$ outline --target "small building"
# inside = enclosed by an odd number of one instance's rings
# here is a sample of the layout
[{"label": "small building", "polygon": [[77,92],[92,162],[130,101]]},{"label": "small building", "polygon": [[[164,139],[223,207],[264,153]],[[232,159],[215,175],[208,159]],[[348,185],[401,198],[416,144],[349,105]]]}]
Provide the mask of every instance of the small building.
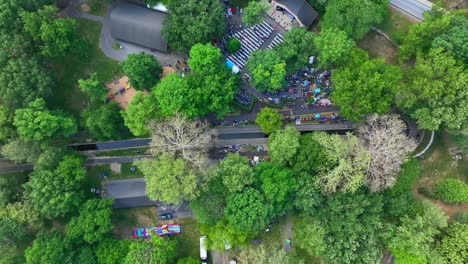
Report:
[{"label": "small building", "polygon": [[276,8],[277,6],[286,10],[289,14],[293,15],[296,20],[300,26],[309,27],[313,24],[314,20],[318,17],[318,13],[314,10],[312,6],[304,0],[273,0],[272,3]]},{"label": "small building", "polygon": [[168,44],[161,32],[163,26],[163,22],[166,18],[167,14],[166,13],[127,3],[117,3],[111,11],[109,16],[110,32],[113,38],[146,47],[152,50],[167,52],[168,48]]}]

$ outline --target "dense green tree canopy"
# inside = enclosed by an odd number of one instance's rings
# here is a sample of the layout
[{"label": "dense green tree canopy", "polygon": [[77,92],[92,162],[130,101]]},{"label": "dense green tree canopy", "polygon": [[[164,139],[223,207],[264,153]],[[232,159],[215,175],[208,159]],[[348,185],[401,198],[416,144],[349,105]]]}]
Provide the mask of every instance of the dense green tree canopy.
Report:
[{"label": "dense green tree canopy", "polygon": [[25,12],[21,14],[25,31],[40,45],[41,52],[44,56],[51,57],[63,56],[73,48],[77,46],[78,36],[76,31],[77,27],[76,21],[70,18],[59,18],[56,14],[59,10],[54,6],[45,6],[36,12]]},{"label": "dense green tree canopy", "polygon": [[281,168],[272,163],[263,162],[256,167],[256,171],[260,187],[266,199],[273,207],[274,212],[278,214],[291,208],[293,204],[293,197],[298,186],[298,183],[292,170],[287,168]]},{"label": "dense green tree canopy", "polygon": [[401,224],[394,229],[394,232],[389,234],[388,245],[390,251],[398,251],[402,252],[402,255],[408,254],[414,256],[425,259],[430,253],[433,241],[434,241],[434,236],[440,233],[440,229],[447,227],[447,217],[440,208],[427,201],[423,201],[423,212],[411,217],[407,216],[402,217]]},{"label": "dense green tree canopy", "polygon": [[283,123],[283,116],[276,111],[268,107],[265,107],[258,113],[255,121],[260,127],[265,134],[270,134],[280,129]]},{"label": "dense green tree canopy", "polygon": [[12,111],[3,105],[1,105],[0,108],[0,142],[4,141],[3,142],[16,136],[16,130],[13,124],[14,120],[14,111]]},{"label": "dense green tree canopy", "polygon": [[357,193],[355,194],[335,194],[329,197],[323,205],[319,209],[317,216],[318,219],[327,232],[325,236],[326,250],[323,256],[327,263],[378,263],[382,260],[383,250],[382,236],[384,232],[381,215],[382,215],[382,197],[379,195]]},{"label": "dense green tree canopy", "polygon": [[69,137],[77,131],[77,127],[74,119],[71,117],[60,111],[52,111],[47,109],[43,99],[38,99],[28,104],[28,107],[16,110],[14,120],[14,124],[21,139],[28,141],[38,141],[40,142],[47,141],[60,136]]},{"label": "dense green tree canopy", "polygon": [[23,140],[15,139],[17,140],[12,140],[7,143],[1,147],[1,154],[6,158],[7,158],[15,163],[35,163],[38,159],[41,152],[42,151],[39,142],[28,142]]},{"label": "dense green tree canopy", "polygon": [[124,133],[125,129],[123,118],[120,114],[120,108],[118,104],[114,101],[110,102],[110,103],[102,105],[96,109],[90,108],[86,109],[82,114],[84,121],[85,126],[90,133],[100,140],[104,140],[115,139],[121,138]]},{"label": "dense green tree canopy", "polygon": [[26,230],[24,225],[15,219],[9,218],[1,218],[0,221],[0,248],[2,248],[6,246],[13,246],[20,242],[24,239],[26,235]]},{"label": "dense green tree canopy", "polygon": [[103,83],[98,80],[97,73],[92,73],[88,79],[82,79],[78,80],[78,82],[79,86],[83,92],[87,94],[89,98],[92,103],[103,103],[105,100],[107,96],[107,90],[104,86]]},{"label": "dense green tree canopy", "polygon": [[291,126],[286,126],[285,130],[280,130],[270,136],[268,145],[269,147],[269,154],[273,162],[281,166],[291,165],[296,153],[300,146],[299,144],[300,134],[295,127]]},{"label": "dense green tree canopy", "polygon": [[242,21],[249,26],[252,26],[256,24],[260,24],[263,20],[265,16],[268,9],[268,5],[266,2],[260,1],[250,1],[247,6],[243,10],[243,12]]},{"label": "dense green tree canopy", "polygon": [[171,116],[178,112],[186,115],[191,118],[204,116],[212,111],[221,117],[230,111],[230,104],[233,100],[238,89],[237,82],[237,76],[231,74],[229,70],[222,61],[222,56],[219,49],[209,44],[204,45],[198,44],[192,48],[190,53],[191,57],[188,62],[192,69],[192,73],[182,77],[174,73],[166,76],[155,88],[155,94],[160,106],[162,114],[166,116]]},{"label": "dense green tree canopy", "polygon": [[351,52],[351,50],[355,44],[352,39],[348,38],[345,32],[340,30],[336,28],[323,29],[320,34],[314,38],[314,43],[316,48],[319,53],[318,59],[319,63],[319,67],[344,66],[343,64],[349,56]]},{"label": "dense green tree canopy", "polygon": [[229,39],[227,43],[227,49],[230,54],[233,54],[237,52],[241,47],[241,43],[238,39],[233,37],[234,38]]},{"label": "dense green tree canopy", "polygon": [[360,145],[357,137],[349,133],[344,138],[336,134],[332,135],[321,132],[313,134],[315,139],[321,146],[327,158],[327,162],[321,166],[317,180],[317,184],[322,192],[327,194],[339,191],[354,193],[363,183],[369,161],[369,153]]},{"label": "dense green tree canopy", "polygon": [[146,95],[142,92],[137,92],[132,99],[125,110],[121,112],[125,125],[129,128],[133,135],[138,136],[148,135],[149,131],[146,126],[149,120],[158,119],[160,116],[159,108],[154,93]]},{"label": "dense green tree canopy", "polygon": [[460,129],[468,116],[468,98],[467,94],[468,74],[464,66],[459,63],[449,54],[445,53],[440,49],[433,49],[425,56],[420,54],[413,69],[409,70],[407,76],[407,84],[398,97],[400,106],[407,110],[413,118],[415,118],[420,128],[434,130],[438,130],[442,125],[452,129]]},{"label": "dense green tree canopy", "polygon": [[284,34],[284,38],[283,42],[274,48],[278,53],[281,58],[286,62],[286,68],[288,73],[291,73],[299,69],[302,69],[308,62],[309,57],[314,54],[315,50],[314,43],[314,33],[310,31],[303,27],[295,27],[289,31]]},{"label": "dense green tree canopy", "polygon": [[128,253],[128,249],[131,243],[131,240],[119,240],[111,238],[104,237],[103,239],[99,241],[95,249],[95,253],[98,260],[98,263],[103,264],[116,264],[121,263],[127,254]]},{"label": "dense green tree canopy", "polygon": [[148,90],[154,86],[158,81],[160,77],[159,76],[162,72],[162,68],[158,61],[152,55],[142,52],[135,54],[129,54],[127,58],[122,62],[122,66],[123,72],[127,75],[129,79],[129,83],[136,89],[141,90],[146,89]]},{"label": "dense green tree canopy", "polygon": [[371,28],[373,26],[381,23],[388,10],[388,4],[389,0],[372,0],[368,1],[356,0],[349,0],[345,1],[337,0],[329,0],[327,5],[325,14],[323,18],[323,28],[327,29],[336,27],[346,32],[349,37],[356,39],[362,38]]},{"label": "dense green tree canopy", "polygon": [[142,173],[144,174],[146,183],[146,193],[151,200],[163,202],[170,204],[178,204],[185,200],[192,200],[197,196],[199,180],[195,173],[183,159],[164,154],[159,157],[156,161],[148,159],[139,160],[135,163]]},{"label": "dense green tree canopy", "polygon": [[41,67],[37,59],[33,58],[25,59],[21,58],[9,60],[4,66],[1,67],[0,76],[0,81],[2,84],[0,87],[0,97],[5,105],[11,108],[18,108],[26,106],[37,98],[43,97],[47,97],[51,95],[51,89],[53,85],[52,80],[48,72]]},{"label": "dense green tree canopy", "polygon": [[306,134],[300,136],[299,142],[301,147],[298,150],[296,155],[295,155],[293,167],[294,171],[299,172],[305,172],[312,176],[316,175],[320,171],[320,167],[327,163],[327,158],[321,146],[318,141],[314,139],[314,137],[312,133]]},{"label": "dense green tree canopy", "polygon": [[109,232],[114,227],[111,220],[112,210],[112,206],[114,202],[112,198],[106,198],[104,199],[91,199],[87,201],[80,207],[78,216],[71,219],[67,226],[67,237],[73,241],[79,242],[81,239],[90,244],[101,240],[105,234]]},{"label": "dense green tree canopy", "polygon": [[226,28],[225,24],[224,9],[219,0],[192,0],[182,1],[176,0],[166,5],[169,10],[169,16],[164,22],[163,34],[165,34],[170,45],[177,50],[188,50],[197,43],[207,44],[214,38],[221,37],[224,33]]},{"label": "dense green tree canopy", "polygon": [[446,259],[448,263],[462,263],[468,259],[468,247],[467,249],[468,241],[468,224],[456,223],[452,223],[447,229],[445,234],[442,238],[440,243],[438,244],[437,248],[441,255]]},{"label": "dense green tree canopy", "polygon": [[94,252],[93,253],[93,248],[90,246],[83,246],[78,249],[77,253],[75,253],[74,258],[74,262],[72,263],[81,264],[98,264],[97,259]]},{"label": "dense green tree canopy", "polygon": [[208,182],[206,187],[195,200],[191,201],[190,206],[196,218],[199,223],[204,224],[214,225],[223,218],[224,214],[224,209],[226,206],[226,195],[227,191],[225,186],[222,182],[222,178],[215,175],[213,179]]},{"label": "dense green tree canopy", "polygon": [[246,188],[241,192],[231,194],[227,200],[227,206],[225,210],[225,216],[234,229],[240,231],[245,232],[248,234],[256,234],[264,228],[268,222],[271,211],[271,206],[266,203],[265,199],[260,192],[252,188]]},{"label": "dense green tree canopy", "polygon": [[363,115],[374,113],[383,114],[389,111],[391,106],[395,99],[395,95],[399,90],[399,83],[402,77],[399,67],[386,65],[383,59],[369,60],[358,66],[352,65],[349,67],[340,68],[333,72],[332,79],[334,83],[333,101],[340,107],[340,114],[347,118],[355,120],[361,119]]},{"label": "dense green tree canopy", "polygon": [[277,52],[268,48],[267,50],[258,50],[253,52],[247,62],[246,66],[247,70],[251,73],[251,77],[250,81],[251,85],[259,91],[267,91],[274,92],[282,88],[285,82],[286,72],[286,63],[282,60]]},{"label": "dense green tree canopy", "polygon": [[221,161],[218,167],[218,173],[221,178],[223,183],[226,187],[229,192],[236,192],[241,191],[244,187],[249,185],[254,182],[254,175],[252,167],[250,166],[246,157],[241,156],[237,153],[233,154],[228,154],[225,159]]},{"label": "dense green tree canopy", "polygon": [[217,225],[201,225],[200,229],[202,233],[207,235],[207,248],[212,249],[225,250],[226,245],[230,245],[231,247],[235,247],[244,244],[249,237],[249,234],[243,230],[239,230],[239,228],[230,223],[224,218],[215,224]]},{"label": "dense green tree canopy", "polygon": [[152,236],[150,241],[145,240],[139,241],[134,241],[130,244],[127,255],[123,260],[123,264],[133,264],[146,263],[151,264],[168,263],[172,263],[175,259],[177,247],[177,241],[175,240],[162,238],[158,236]]},{"label": "dense green tree canopy", "polygon": [[326,230],[318,221],[310,217],[306,216],[302,216],[296,219],[294,226],[293,235],[294,241],[298,247],[304,250],[311,256],[321,256],[326,251],[327,247],[325,240]]},{"label": "dense green tree canopy", "polygon": [[279,248],[272,246],[268,247],[264,245],[253,247],[243,248],[243,250],[239,252],[238,256],[236,256],[240,263],[259,263],[277,264],[292,263],[301,264],[292,259],[293,257],[286,252],[283,248]]},{"label": "dense green tree canopy", "polygon": [[64,215],[71,212],[75,211],[83,201],[84,195],[82,187],[86,177],[86,171],[83,165],[84,161],[82,157],[70,155],[67,155],[60,163],[58,167],[54,171],[46,170],[39,170],[32,173],[29,181],[24,186],[26,191],[25,195],[38,210],[46,216],[50,218]]},{"label": "dense green tree canopy", "polygon": [[70,244],[66,242],[64,238],[58,231],[54,230],[55,231],[42,231],[37,234],[36,238],[33,243],[30,247],[25,250],[26,264],[60,263],[72,263],[72,256],[73,252]]}]

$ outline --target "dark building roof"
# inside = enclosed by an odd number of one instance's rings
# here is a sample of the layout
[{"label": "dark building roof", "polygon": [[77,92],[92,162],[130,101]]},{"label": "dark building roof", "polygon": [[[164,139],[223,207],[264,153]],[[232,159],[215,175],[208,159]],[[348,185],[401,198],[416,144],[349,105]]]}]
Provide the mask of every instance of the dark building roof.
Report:
[{"label": "dark building roof", "polygon": [[314,21],[318,16],[318,13],[314,10],[312,6],[304,0],[275,0],[277,3],[287,8],[287,10],[293,14],[301,23],[307,27],[311,26]]},{"label": "dark building roof", "polygon": [[160,32],[167,14],[132,4],[124,3],[120,3],[115,5],[110,14],[110,30],[111,34],[114,38],[118,39],[153,49],[165,52],[167,51],[167,42]]}]

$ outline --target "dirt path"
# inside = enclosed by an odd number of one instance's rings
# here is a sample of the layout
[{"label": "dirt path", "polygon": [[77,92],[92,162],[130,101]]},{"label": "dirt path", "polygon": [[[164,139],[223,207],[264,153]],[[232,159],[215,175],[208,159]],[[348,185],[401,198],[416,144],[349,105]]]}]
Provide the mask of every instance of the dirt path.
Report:
[{"label": "dirt path", "polygon": [[421,194],[417,190],[419,186],[417,185],[413,187],[413,193],[414,193],[416,197],[426,200],[434,204],[440,208],[451,218],[457,213],[463,211],[468,211],[468,203],[464,203],[459,205],[453,205],[447,204],[439,200],[429,198]]},{"label": "dirt path", "polygon": [[[288,214],[286,220],[286,222],[281,233],[282,237],[281,236],[282,240],[283,249],[287,252],[291,252],[292,250],[292,245],[294,244],[288,245],[286,242],[287,239],[292,240],[292,230],[293,226],[292,222],[292,218],[290,214]],[[291,242],[294,243],[294,241]]]}]

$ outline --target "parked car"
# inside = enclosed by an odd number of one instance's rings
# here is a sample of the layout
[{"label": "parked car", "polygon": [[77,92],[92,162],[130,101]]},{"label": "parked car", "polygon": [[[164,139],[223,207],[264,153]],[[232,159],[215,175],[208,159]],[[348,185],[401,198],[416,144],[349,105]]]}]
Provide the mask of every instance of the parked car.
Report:
[{"label": "parked car", "polygon": [[159,215],[159,220],[168,220],[173,219],[173,215],[170,213],[165,213],[167,214],[163,214]]}]

